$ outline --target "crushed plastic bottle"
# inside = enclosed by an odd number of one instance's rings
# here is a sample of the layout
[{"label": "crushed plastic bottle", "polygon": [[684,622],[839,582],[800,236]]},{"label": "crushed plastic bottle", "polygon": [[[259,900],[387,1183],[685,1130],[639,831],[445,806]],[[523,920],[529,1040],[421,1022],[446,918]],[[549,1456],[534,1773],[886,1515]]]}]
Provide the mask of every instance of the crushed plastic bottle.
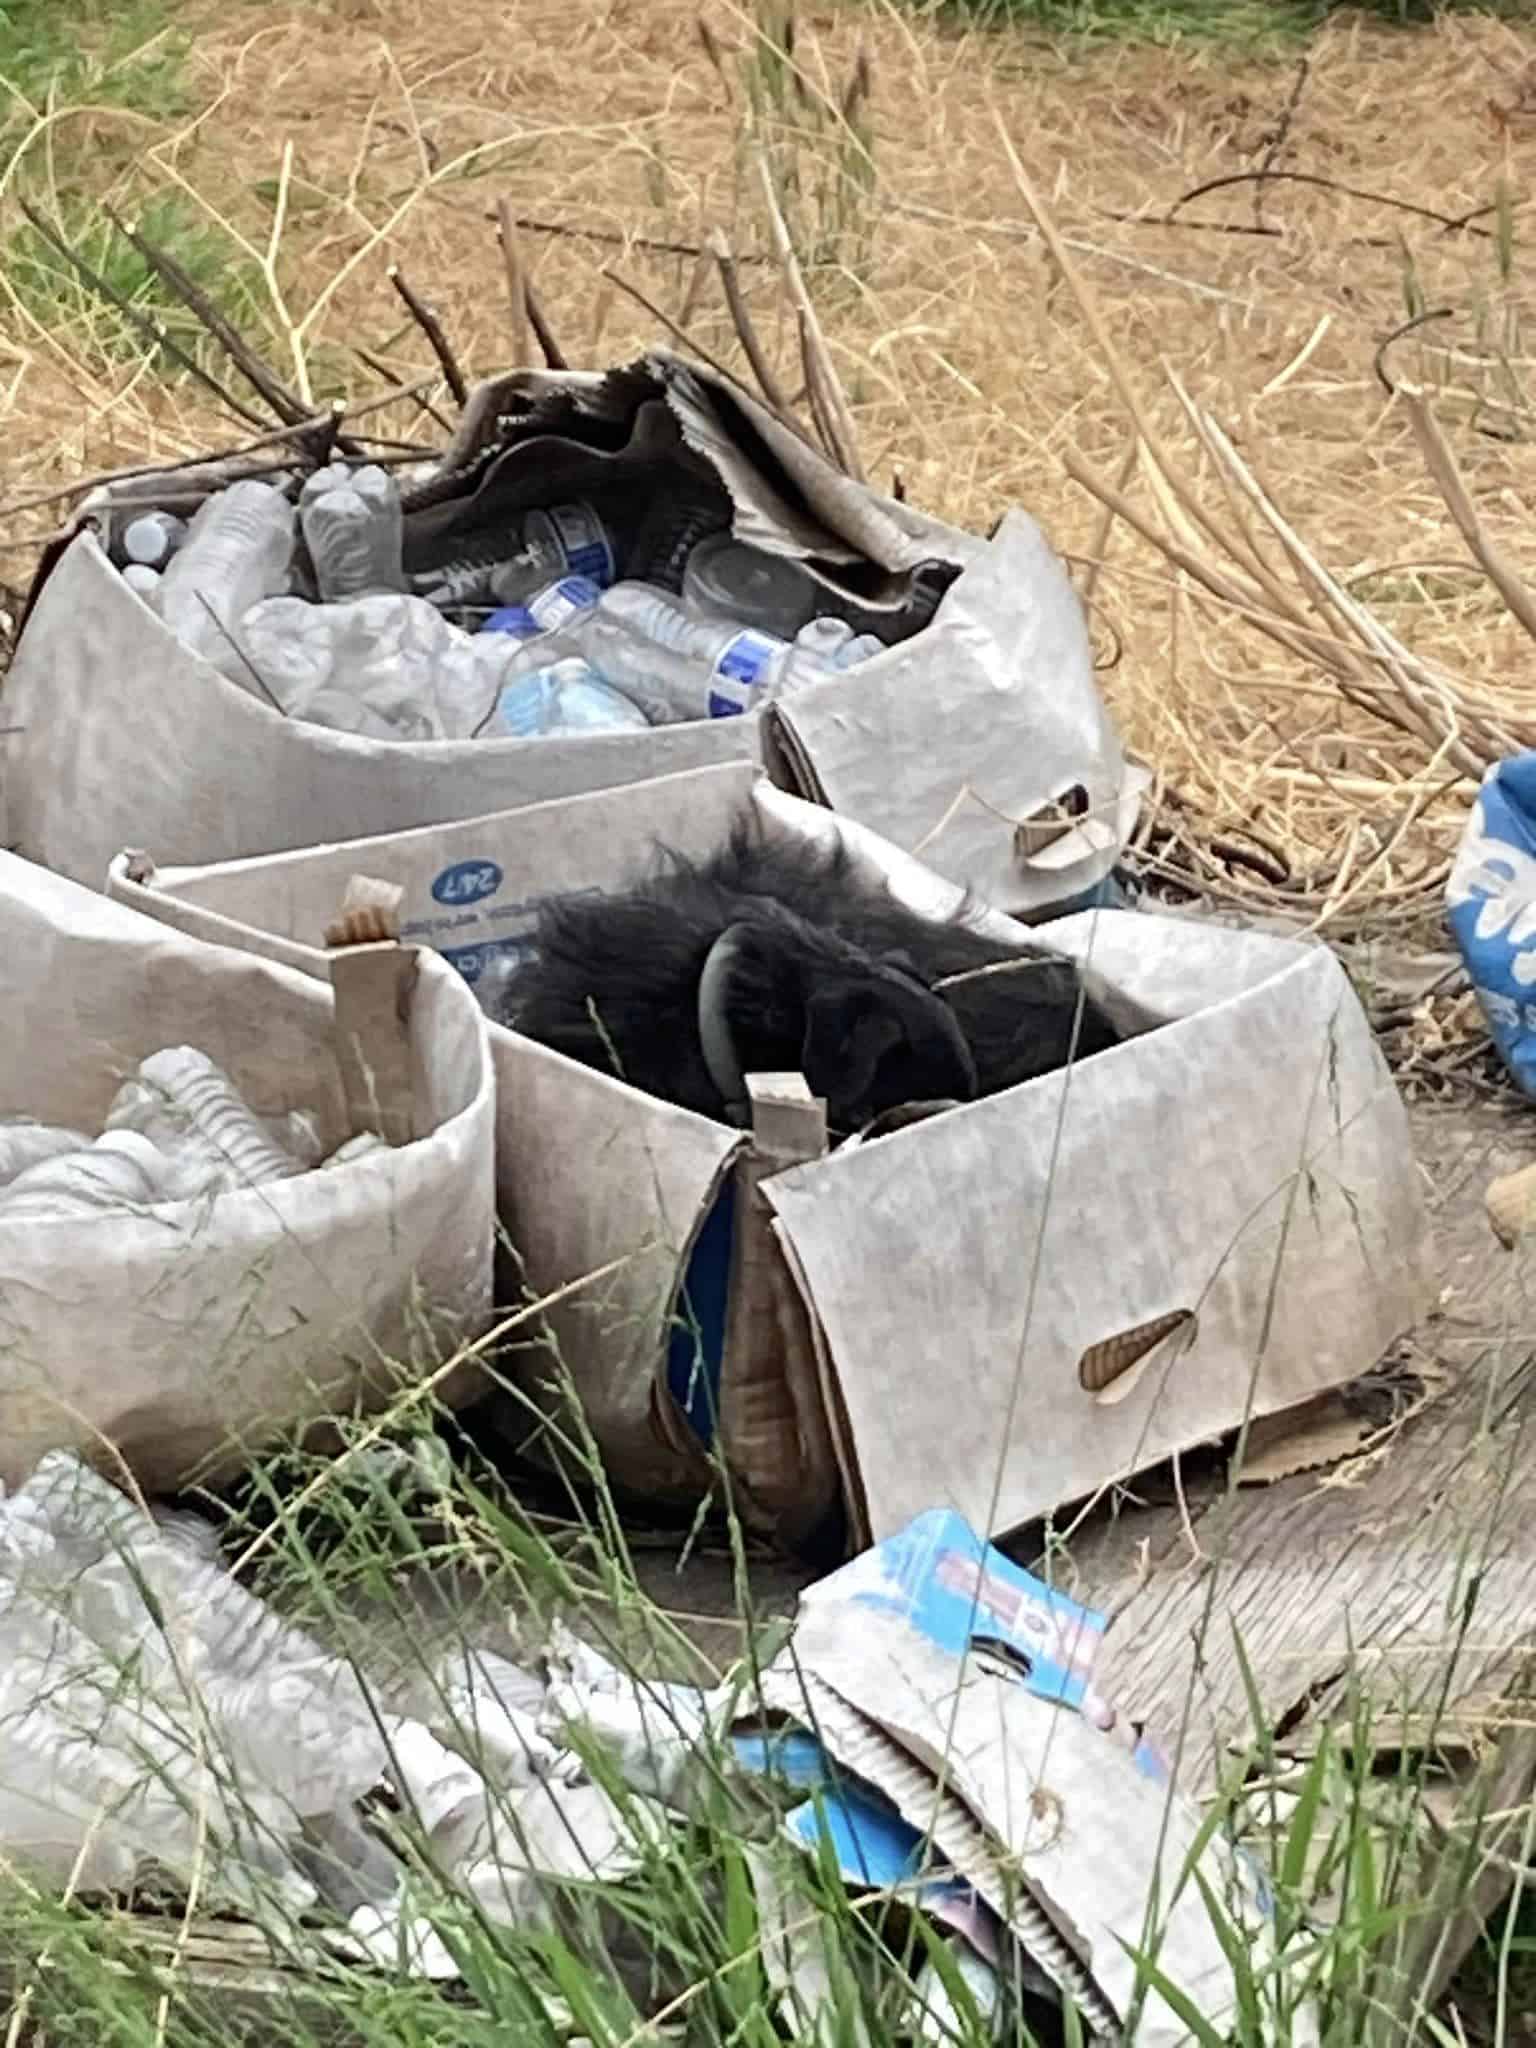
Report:
[{"label": "crushed plastic bottle", "polygon": [[138,1131],[169,1156],[183,1155],[191,1172],[199,1173],[207,1193],[226,1192],[297,1175],[304,1163],[279,1144],[248,1106],[226,1074],[207,1055],[189,1046],[164,1048],[141,1062],[136,1076],[124,1084],[107,1113],[106,1129]]},{"label": "crushed plastic bottle", "polygon": [[175,1201],[202,1200],[293,1177],[349,1153],[345,1145],[326,1162],[318,1124],[310,1112],[296,1111],[272,1120],[256,1116],[222,1068],[190,1046],[175,1046],[148,1055],[115,1094],[98,1137],[23,1120],[0,1120],[0,1223]]},{"label": "crushed plastic bottle", "polygon": [[593,507],[584,501],[527,511],[518,516],[510,535],[485,542],[443,567],[411,578],[411,588],[438,606],[514,605],[561,578],[578,575],[606,588],[616,575],[616,549],[611,531]]},{"label": "crushed plastic bottle", "polygon": [[224,674],[251,690],[250,674],[236,653],[238,630],[252,606],[287,589],[294,534],[294,511],[282,492],[256,479],[240,479],[204,502],[192,520],[185,540],[164,571],[157,594],[159,615],[189,650],[211,661]]},{"label": "crushed plastic bottle", "polygon": [[375,464],[352,469],[333,463],[308,478],[300,493],[300,521],[322,601],[332,601],[386,591],[403,592],[406,586],[402,565],[403,517],[398,487],[389,473]]},{"label": "crushed plastic bottle", "polygon": [[[270,598],[253,607],[240,623],[240,653],[260,677],[269,697],[289,716],[347,732],[388,740],[468,739],[486,722],[521,649],[502,635],[466,635],[424,598],[406,593],[380,592],[342,602],[315,605],[293,597]],[[227,656],[220,669],[231,674]]]},{"label": "crushed plastic bottle", "polygon": [[92,1140],[84,1133],[65,1127],[48,1125],[29,1118],[0,1120],[0,1189],[15,1180],[24,1171],[47,1160],[86,1149]]}]

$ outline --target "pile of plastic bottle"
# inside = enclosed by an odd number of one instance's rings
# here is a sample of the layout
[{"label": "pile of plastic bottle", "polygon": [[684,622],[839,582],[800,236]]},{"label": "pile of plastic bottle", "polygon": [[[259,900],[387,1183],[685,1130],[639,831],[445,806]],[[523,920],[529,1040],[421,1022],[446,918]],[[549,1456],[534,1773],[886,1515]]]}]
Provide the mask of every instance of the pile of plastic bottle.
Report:
[{"label": "pile of plastic bottle", "polygon": [[[826,611],[826,590],[794,560],[749,547],[717,528],[702,535],[681,518],[666,569],[621,579],[617,535],[590,502],[567,503],[518,513],[495,545],[429,574],[406,574],[399,486],[383,467],[333,464],[307,477],[295,506],[281,486],[246,478],[208,499],[189,523],[162,510],[129,521],[113,548],[123,579],[190,650],[288,716],[331,728],[390,740],[454,740],[622,730],[739,714],[882,652],[882,641]],[[301,534],[309,570],[296,562]]]}]

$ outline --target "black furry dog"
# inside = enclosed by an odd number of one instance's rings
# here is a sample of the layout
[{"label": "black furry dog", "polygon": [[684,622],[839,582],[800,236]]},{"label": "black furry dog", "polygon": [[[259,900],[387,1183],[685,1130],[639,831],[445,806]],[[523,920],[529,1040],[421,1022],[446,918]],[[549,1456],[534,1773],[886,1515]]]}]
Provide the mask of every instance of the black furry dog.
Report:
[{"label": "black furry dog", "polygon": [[[498,1005],[499,1021],[577,1060],[704,1115],[743,1120],[747,1073],[798,1071],[826,1105],[830,1127],[845,1134],[904,1104],[972,1101],[1111,1047],[1121,1035],[1086,990],[1074,962],[1041,946],[1011,948],[975,930],[970,905],[942,925],[922,917],[858,875],[846,851],[769,840],[745,820],[722,852],[700,863],[664,851],[658,874],[618,893],[552,899],[540,909],[531,955],[514,973]],[[977,975],[974,971],[1013,961],[1011,971]]]}]

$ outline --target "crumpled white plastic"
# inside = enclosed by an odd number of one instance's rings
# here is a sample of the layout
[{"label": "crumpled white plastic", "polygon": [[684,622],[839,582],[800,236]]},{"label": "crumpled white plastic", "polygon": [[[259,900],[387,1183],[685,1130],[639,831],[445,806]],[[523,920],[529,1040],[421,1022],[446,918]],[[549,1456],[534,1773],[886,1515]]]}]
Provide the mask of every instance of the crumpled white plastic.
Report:
[{"label": "crumpled white plastic", "polygon": [[[490,1653],[457,1651],[434,1672],[433,1726],[387,1711],[352,1664],[333,1655],[238,1584],[223,1567],[209,1526],[185,1511],[146,1511],[70,1453],[52,1452],[0,1507],[0,1857],[35,1879],[79,1893],[123,1889],[151,1863],[204,1905],[236,1907],[280,1937],[322,1902],[348,1923],[351,1951],[437,1975],[452,1972],[452,1956],[434,1930],[404,1861],[367,1825],[359,1801],[390,1786],[440,1877],[492,1919],[540,1919],[540,1881],[551,1865],[536,1843],[561,1832],[543,1810],[581,1775],[578,1759],[539,1732],[523,1673]],[[592,1839],[598,1862],[619,1839],[604,1813]]]}]

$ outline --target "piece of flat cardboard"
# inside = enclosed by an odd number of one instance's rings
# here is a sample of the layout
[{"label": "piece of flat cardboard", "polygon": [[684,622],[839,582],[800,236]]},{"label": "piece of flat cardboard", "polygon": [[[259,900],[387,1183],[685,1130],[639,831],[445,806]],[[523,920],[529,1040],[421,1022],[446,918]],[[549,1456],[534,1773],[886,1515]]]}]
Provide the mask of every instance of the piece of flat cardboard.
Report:
[{"label": "piece of flat cardboard", "polygon": [[[729,490],[739,536],[813,561],[817,573],[894,617],[920,564],[954,577],[927,625],[855,669],[796,689],[766,711],[635,732],[433,742],[383,742],[294,720],[188,651],[115,571],[102,545],[128,508],[143,509],[158,481],[144,476],[104,487],[83,503],[77,537],[44,563],[6,682],[0,764],[4,843],[93,888],[119,849],[147,843],[162,863],[206,863],[425,826],[732,760],[763,764],[783,784],[918,849],[935,869],[1022,916],[1086,894],[1106,878],[1134,823],[1147,774],[1127,762],[1096,685],[1084,617],[1064,566],[1025,512],[1013,510],[986,542],[854,483],[724,379],[660,350],[636,367],[602,376],[513,376],[478,392],[437,474],[406,500],[407,560],[438,563],[470,540],[503,534],[519,509],[588,490],[643,494],[659,463],[702,465]],[[1068,794],[1081,812],[1042,847],[1016,826]],[[171,472],[157,483],[164,501],[191,512],[207,489]]]},{"label": "piece of flat cardboard", "polygon": [[[420,1133],[412,1142],[217,1198],[0,1223],[0,1482],[15,1484],[48,1448],[74,1448],[116,1474],[119,1456],[144,1488],[166,1491],[214,1457],[223,1471],[236,1455],[316,1417],[378,1401],[442,1364],[483,1328],[490,1307],[494,1217],[494,1085],[483,1017],[461,979],[423,951],[410,1004],[410,1096]],[[258,1116],[313,1111],[328,1152],[350,1136],[331,991],[313,977],[189,936],[11,854],[0,854],[0,1003],[8,1024],[0,1054],[0,1111],[96,1132],[121,1082],[145,1056],[168,1046],[191,1045],[223,1067]],[[456,1367],[438,1391],[450,1402],[484,1390],[474,1367]]]},{"label": "piece of flat cardboard", "polygon": [[[1173,1791],[1156,1744],[1117,1732],[1089,1682],[1104,1619],[1018,1568],[950,1511],[924,1514],[802,1595],[795,1634],[762,1678],[763,1705],[813,1726],[826,1754],[892,1799],[901,1818],[949,1857],[1100,2032],[1125,2024],[1137,1995],[1135,1949],[1151,1952],[1160,1971],[1218,2031],[1236,2004],[1231,1966],[1192,1873],[1197,1869],[1264,1968],[1263,1948],[1272,1944],[1273,1901],[1260,1866],[1217,1831],[1202,1843],[1200,1813]],[[1155,1987],[1147,1990],[1134,2037],[1140,2048],[1176,2048],[1191,2036]],[[1314,2038],[1314,2016],[1303,2010],[1289,2039]]]},{"label": "piece of flat cardboard", "polygon": [[[1099,911],[1053,922],[1049,940],[1078,959],[1123,1020],[1162,1025],[1073,1068],[824,1158],[753,1179],[776,1217],[776,1240],[809,1311],[823,1409],[837,1440],[854,1527],[881,1539],[930,1506],[952,1506],[977,1526],[1005,1531],[1260,1415],[1289,1407],[1368,1368],[1426,1306],[1425,1218],[1404,1109],[1349,982],[1327,949],[1158,916]],[[684,1422],[673,1317],[695,1244],[728,1259],[730,1234],[710,1231],[746,1140],[739,1131],[661,1102],[495,1028],[501,1205],[531,1285],[541,1292],[627,1261],[560,1311],[558,1350],[613,1473],[655,1491],[698,1494],[702,1445]],[[960,892],[872,834],[730,766],[388,840],[195,871],[113,869],[108,887],[155,915],[305,964],[343,877],[356,868],[406,886],[405,933],[441,878],[469,873],[505,921],[467,909],[439,944],[494,929],[514,944],[541,893],[618,884],[646,865],[657,833],[690,851],[713,844],[745,802],[776,831],[838,837],[928,916],[949,915]],[[1176,1329],[1105,1388],[1085,1365],[1126,1331],[1181,1319]],[[1027,942],[1026,930],[990,911],[998,935]],[[732,1368],[717,1348],[704,1364],[718,1382]]]}]

